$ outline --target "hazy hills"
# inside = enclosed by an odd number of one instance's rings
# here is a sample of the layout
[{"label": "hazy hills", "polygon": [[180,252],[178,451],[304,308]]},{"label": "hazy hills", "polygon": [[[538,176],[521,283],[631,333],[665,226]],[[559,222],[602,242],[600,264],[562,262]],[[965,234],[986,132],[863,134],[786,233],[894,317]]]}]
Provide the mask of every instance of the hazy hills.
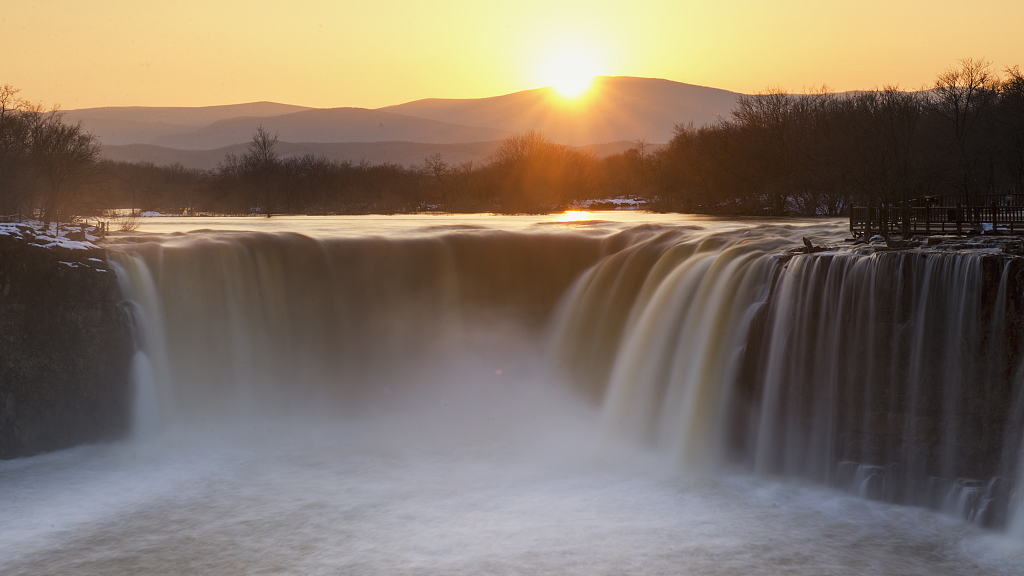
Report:
[{"label": "hazy hills", "polygon": [[165,135],[154,139],[153,144],[175,148],[196,150],[222,147],[250,140],[258,124],[272,133],[277,133],[280,141],[321,143],[402,141],[428,143],[453,143],[498,140],[511,134],[499,129],[472,127],[381,111],[358,108],[332,108],[307,110],[279,116],[259,118],[244,117],[221,120],[189,133]]},{"label": "hazy hills", "polygon": [[542,131],[558,143],[574,145],[597,145],[609,143],[599,153],[625,150],[623,143],[642,139],[655,144],[669,141],[674,124],[692,122],[697,125],[713,122],[717,115],[727,115],[740,95],[732,92],[659,79],[624,77],[597,77],[588,95],[576,100],[565,99],[548,87],[492,97],[472,99],[426,99],[378,109],[350,108],[317,109],[266,102],[194,108],[157,108],[137,107],[81,109],[68,111],[65,118],[79,122],[99,137],[108,158],[152,162],[160,165],[178,162],[188,167],[211,168],[228,152],[242,150],[259,124],[279,137],[279,152],[286,155],[310,152],[341,160],[410,164],[421,162],[424,156],[440,151],[449,161],[484,160],[507,134],[533,129]]},{"label": "hazy hills", "polygon": [[65,119],[74,122],[81,121],[86,129],[97,135],[104,145],[114,145],[142,143],[152,143],[154,139],[165,135],[189,133],[215,122],[232,118],[245,117],[261,118],[278,116],[311,109],[307,107],[267,102],[201,107],[107,107],[69,110],[65,112]]},{"label": "hazy hills", "polygon": [[579,101],[566,100],[549,88],[534,89],[490,98],[452,100],[444,99],[428,99],[382,108],[387,111],[452,123],[494,128],[514,132],[532,129],[541,130],[559,144],[583,145],[614,141],[643,139],[655,143],[665,143],[671,138],[674,124],[692,121],[697,126],[713,122],[717,115],[726,115],[733,107],[739,94],[732,92],[659,79],[624,77],[596,77],[591,89],[592,95]]}]

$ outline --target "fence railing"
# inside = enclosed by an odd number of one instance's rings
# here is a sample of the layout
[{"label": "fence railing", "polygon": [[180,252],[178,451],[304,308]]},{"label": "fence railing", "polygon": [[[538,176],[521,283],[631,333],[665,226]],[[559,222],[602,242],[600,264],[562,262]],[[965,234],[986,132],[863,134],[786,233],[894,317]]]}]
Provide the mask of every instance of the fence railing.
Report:
[{"label": "fence railing", "polygon": [[850,214],[850,230],[853,237],[864,236],[898,234],[902,235],[957,234],[976,232],[1009,234],[1024,233],[1024,194],[1008,194],[1004,195],[979,195],[969,198],[962,195],[921,197],[895,205],[885,205],[852,207]]}]

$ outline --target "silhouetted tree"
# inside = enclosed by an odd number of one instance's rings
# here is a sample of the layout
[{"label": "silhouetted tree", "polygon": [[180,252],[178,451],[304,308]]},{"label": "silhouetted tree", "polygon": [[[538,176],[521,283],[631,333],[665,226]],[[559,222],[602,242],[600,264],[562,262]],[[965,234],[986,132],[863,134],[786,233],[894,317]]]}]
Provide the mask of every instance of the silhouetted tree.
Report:
[{"label": "silhouetted tree", "polygon": [[752,96],[740,96],[731,117],[738,125],[749,148],[748,159],[753,162],[759,177],[750,193],[763,198],[771,214],[779,216],[786,214],[788,201],[797,189],[797,182],[809,119],[803,109],[804,101],[776,87]]},{"label": "silhouetted tree", "polygon": [[449,177],[454,167],[445,161],[443,155],[439,152],[425,157],[422,169],[424,173],[429,179],[430,185],[434,192],[433,194],[438,204],[446,209],[452,209],[454,202],[454,198],[450,195]]},{"label": "silhouetted tree", "polygon": [[276,151],[278,139],[277,133],[272,135],[260,124],[248,145],[246,152],[240,156],[230,152],[218,165],[217,170],[223,184],[230,188],[228,195],[239,197],[248,204],[247,211],[252,212],[269,213],[273,212],[278,199],[275,190],[281,166]]},{"label": "silhouetted tree", "polygon": [[858,130],[855,151],[857,155],[857,163],[850,172],[854,181],[862,191],[866,200],[892,205],[915,196],[924,186],[919,173],[920,131],[924,116],[925,99],[920,93],[901,91],[896,86],[887,86],[880,90],[862,93],[851,97]]},{"label": "silhouetted tree", "polygon": [[956,180],[966,196],[969,203],[973,203],[980,187],[977,180],[979,163],[983,152],[976,139],[979,125],[995,100],[999,83],[998,77],[991,69],[991,62],[966,58],[959,61],[959,67],[951,67],[937,76],[933,92],[932,111],[945,121],[942,125],[947,138],[953,143],[954,159],[959,169]]},{"label": "silhouetted tree", "polygon": [[996,116],[1000,133],[1000,144],[998,148],[1006,177],[1008,190],[1021,194],[1024,193],[1024,78],[1018,65],[1005,70],[1006,77],[1000,86],[998,108]]},{"label": "silhouetted tree", "polygon": [[595,155],[591,152],[556,144],[541,132],[531,130],[515,134],[503,140],[487,167],[495,179],[495,200],[499,211],[515,213],[529,213],[545,212],[563,207],[567,201],[576,197],[585,197],[595,182],[594,167]]},{"label": "silhouetted tree", "polygon": [[288,192],[284,194],[281,208],[286,213],[293,213],[301,211],[308,213],[325,213],[325,196],[332,169],[332,162],[325,157],[312,154],[305,154],[300,157],[286,160],[283,164],[285,179],[287,183],[284,187]]},{"label": "silhouetted tree", "polygon": [[30,142],[28,126],[21,112],[23,102],[16,97],[19,90],[9,85],[2,85],[0,89],[0,216],[10,215],[17,211],[20,203],[28,196],[27,172],[26,168]]},{"label": "silhouetted tree", "polygon": [[43,219],[46,226],[70,215],[68,209],[86,185],[96,183],[101,173],[99,144],[94,136],[84,131],[80,123],[68,124],[63,121],[63,114],[56,110],[45,112],[37,107],[26,112],[31,143],[30,152],[35,172],[42,184],[39,202],[43,210]]}]

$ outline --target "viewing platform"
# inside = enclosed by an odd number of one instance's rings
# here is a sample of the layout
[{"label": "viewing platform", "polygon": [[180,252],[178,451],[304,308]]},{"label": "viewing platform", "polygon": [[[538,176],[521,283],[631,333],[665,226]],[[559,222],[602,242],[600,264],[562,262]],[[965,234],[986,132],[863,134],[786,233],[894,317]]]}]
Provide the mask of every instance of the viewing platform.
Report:
[{"label": "viewing platform", "polygon": [[896,205],[856,206],[850,208],[850,231],[853,237],[870,237],[875,234],[885,236],[897,234],[902,236],[944,234],[1024,234],[1024,194],[1006,194],[1002,195],[977,195],[969,198],[964,195],[940,195],[919,197]]}]

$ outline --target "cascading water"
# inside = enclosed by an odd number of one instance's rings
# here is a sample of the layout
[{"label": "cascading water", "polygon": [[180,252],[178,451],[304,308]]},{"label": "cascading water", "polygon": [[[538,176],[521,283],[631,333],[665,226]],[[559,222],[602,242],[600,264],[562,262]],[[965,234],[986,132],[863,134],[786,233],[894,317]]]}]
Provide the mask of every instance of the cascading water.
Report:
[{"label": "cascading water", "polygon": [[293,403],[328,402],[344,409],[355,396],[374,391],[364,380],[397,378],[396,371],[421,366],[423,361],[476,337],[476,330],[513,312],[525,328],[541,324],[571,279],[598,256],[596,242],[569,237],[517,237],[494,233],[439,238],[318,240],[298,235],[244,235],[147,245],[115,256],[127,294],[143,311],[142,351],[149,360],[163,419],[210,416],[209,411],[272,409],[277,412]]},{"label": "cascading water", "polygon": [[[1013,278],[1012,294],[1021,288],[1014,276],[1022,269],[995,256],[976,253],[898,252],[835,252],[800,255],[771,253],[737,243],[727,247],[649,242],[631,247],[597,265],[584,276],[558,328],[558,362],[578,366],[591,395],[601,396],[606,424],[648,439],[670,451],[688,468],[737,461],[762,474],[800,477],[843,488],[866,497],[933,507],[988,526],[1004,527],[1017,473],[1021,412],[1017,379],[1019,310],[1007,298],[1007,282]],[[622,295],[617,272],[632,261],[645,261],[641,288]],[[593,372],[592,348],[614,351],[602,374]],[[590,338],[592,324],[605,315],[621,319],[605,334]],[[609,312],[608,301],[619,300]]]},{"label": "cascading water", "polygon": [[[888,573],[915,574],[1024,574],[1024,517],[1017,509],[1024,392],[1018,382],[1022,266],[985,253],[876,252],[864,247],[801,255],[792,250],[804,235],[828,244],[842,239],[842,224],[703,221],[661,226],[520,224],[510,233],[482,220],[398,231],[214,232],[127,238],[111,256],[138,320],[136,441],[1,464],[0,559],[10,574],[106,573],[541,573],[753,574]],[[1008,538],[959,520],[1020,532]]]}]

